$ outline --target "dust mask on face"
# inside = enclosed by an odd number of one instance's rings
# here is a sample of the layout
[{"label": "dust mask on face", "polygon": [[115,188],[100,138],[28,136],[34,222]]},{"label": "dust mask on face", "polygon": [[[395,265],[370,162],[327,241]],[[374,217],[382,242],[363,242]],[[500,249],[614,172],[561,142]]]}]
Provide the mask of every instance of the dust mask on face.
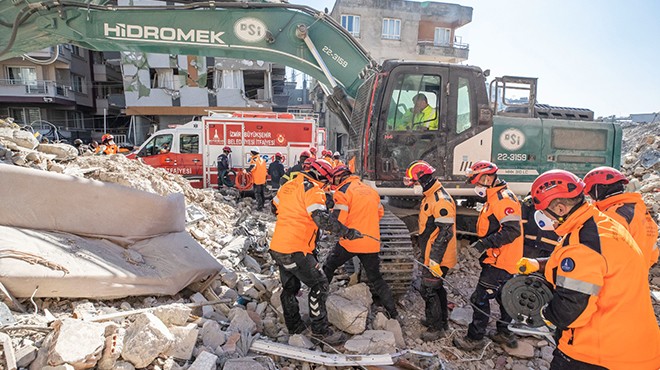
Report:
[{"label": "dust mask on face", "polygon": [[537,210],[536,212],[535,210],[534,218],[536,223],[540,230],[549,231],[555,230],[554,229],[554,221],[546,215],[541,211]]},{"label": "dust mask on face", "polygon": [[474,190],[477,195],[482,198],[485,198],[487,193],[487,188],[484,186],[478,185],[476,186],[475,186]]}]

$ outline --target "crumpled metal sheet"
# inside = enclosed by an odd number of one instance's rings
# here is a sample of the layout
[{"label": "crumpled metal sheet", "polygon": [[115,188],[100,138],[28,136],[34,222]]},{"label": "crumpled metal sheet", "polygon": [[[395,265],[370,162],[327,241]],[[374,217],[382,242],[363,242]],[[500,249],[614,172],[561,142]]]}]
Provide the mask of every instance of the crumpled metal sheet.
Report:
[{"label": "crumpled metal sheet", "polygon": [[660,151],[653,149],[655,150],[651,150],[647,151],[640,155],[639,159],[642,166],[646,168],[650,168],[654,166],[655,164],[660,163]]}]

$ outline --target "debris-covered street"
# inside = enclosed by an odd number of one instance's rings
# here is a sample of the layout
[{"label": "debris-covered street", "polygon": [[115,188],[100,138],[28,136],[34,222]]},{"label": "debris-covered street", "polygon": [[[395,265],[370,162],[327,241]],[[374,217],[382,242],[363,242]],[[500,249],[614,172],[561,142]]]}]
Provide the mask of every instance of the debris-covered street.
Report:
[{"label": "debris-covered street", "polygon": [[[62,232],[61,225],[77,209],[103,209],[103,216],[93,221],[110,227],[116,218],[131,220],[138,205],[127,200],[103,205],[93,197],[71,191],[39,193],[7,183],[0,191],[3,199],[18,197],[32,199],[36,208],[4,209],[16,215],[10,223],[0,220],[0,225],[18,246],[29,236],[50,244],[47,234],[58,240],[66,239],[70,245],[57,251],[91,261],[84,248],[102,243],[110,248],[121,248],[115,257],[122,260],[86,271],[73,271],[65,265],[70,256],[38,255],[26,244],[24,250],[0,244],[0,282],[25,280],[21,287],[34,286],[32,279],[61,279],[71,285],[48,289],[42,284],[26,294],[1,285],[0,338],[3,351],[0,368],[37,370],[96,369],[210,370],[367,368],[372,369],[549,369],[553,348],[545,338],[521,337],[515,350],[491,342],[481,351],[464,352],[453,347],[451,337],[464,334],[473,312],[467,300],[477,280],[479,271],[476,251],[468,249],[466,240],[459,247],[459,263],[447,278],[451,311],[448,335],[436,342],[423,342],[419,337],[423,331],[424,303],[419,293],[412,288],[396,301],[403,317],[399,321],[386,318],[384,309],[374,304],[367,285],[353,281],[349,274],[340,272],[331,285],[327,306],[329,322],[351,336],[343,346],[335,349],[301,335],[289,336],[284,325],[279,295],[281,289],[275,264],[267,252],[276,219],[267,209],[258,213],[253,198],[240,198],[236,190],[193,189],[184,178],[119,155],[78,157],[74,148],[65,144],[39,144],[32,134],[0,119],[0,177],[8,167],[19,167],[120,185],[165,197],[182,193],[186,208],[139,209],[144,225],[179,218],[187,235],[179,236],[174,225],[160,225],[171,239],[163,240],[144,235],[137,240],[97,239],[93,233]],[[622,169],[631,180],[630,187],[641,192],[656,222],[660,223],[660,125],[624,125]],[[190,262],[186,256],[174,254],[158,256],[158,247],[182,242],[193,251],[197,242],[211,257],[209,267],[218,262],[218,275],[204,274],[204,257]],[[156,294],[170,285],[169,277],[148,275],[160,266],[171,266],[172,284],[179,283],[184,272],[194,271],[195,281],[176,294]],[[30,228],[13,226],[21,214],[55,225],[55,229],[26,232]],[[656,263],[650,272],[651,291],[660,291],[660,268]],[[86,298],[75,294],[91,287],[99,287]],[[300,306],[303,317],[308,309],[303,293]],[[135,244],[156,246],[155,250],[132,248]],[[658,300],[653,300],[656,316],[660,315]],[[129,294],[153,290],[154,294]],[[45,213],[29,215],[37,209]],[[136,270],[121,270],[125,265]],[[52,204],[63,204],[54,210]],[[56,291],[67,291],[59,297]]]}]

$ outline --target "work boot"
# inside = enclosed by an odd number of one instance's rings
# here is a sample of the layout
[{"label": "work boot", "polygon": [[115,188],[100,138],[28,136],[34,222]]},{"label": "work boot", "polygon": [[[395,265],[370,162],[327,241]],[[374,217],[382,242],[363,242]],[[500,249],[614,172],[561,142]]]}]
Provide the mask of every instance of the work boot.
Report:
[{"label": "work boot", "polygon": [[433,329],[429,328],[427,331],[421,334],[420,338],[424,341],[428,342],[435,341],[443,337],[445,334],[444,330]]},{"label": "work boot", "polygon": [[453,337],[453,343],[455,347],[462,350],[469,351],[484,348],[485,342],[483,339],[477,340],[471,338],[467,336],[463,337]]},{"label": "work boot", "polygon": [[331,346],[336,346],[341,344],[345,342],[347,338],[343,332],[339,331],[336,332],[329,328],[328,328],[326,332],[322,334],[313,333],[311,338],[322,342]]},{"label": "work boot", "polygon": [[517,340],[512,332],[498,331],[494,333],[490,333],[489,338],[494,342],[499,344],[504,345],[510,348],[517,348],[518,344]]}]

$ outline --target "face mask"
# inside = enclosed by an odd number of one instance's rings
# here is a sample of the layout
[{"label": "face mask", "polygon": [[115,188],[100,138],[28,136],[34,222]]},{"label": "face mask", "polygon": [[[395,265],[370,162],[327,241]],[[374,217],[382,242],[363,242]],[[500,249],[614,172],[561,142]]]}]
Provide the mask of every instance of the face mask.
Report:
[{"label": "face mask", "polygon": [[483,186],[477,185],[479,186],[475,186],[474,190],[477,195],[482,198],[485,198],[487,193],[487,188]]},{"label": "face mask", "polygon": [[554,221],[551,219],[541,211],[537,210],[534,215],[534,219],[540,230],[549,231],[555,230],[554,229]]}]

